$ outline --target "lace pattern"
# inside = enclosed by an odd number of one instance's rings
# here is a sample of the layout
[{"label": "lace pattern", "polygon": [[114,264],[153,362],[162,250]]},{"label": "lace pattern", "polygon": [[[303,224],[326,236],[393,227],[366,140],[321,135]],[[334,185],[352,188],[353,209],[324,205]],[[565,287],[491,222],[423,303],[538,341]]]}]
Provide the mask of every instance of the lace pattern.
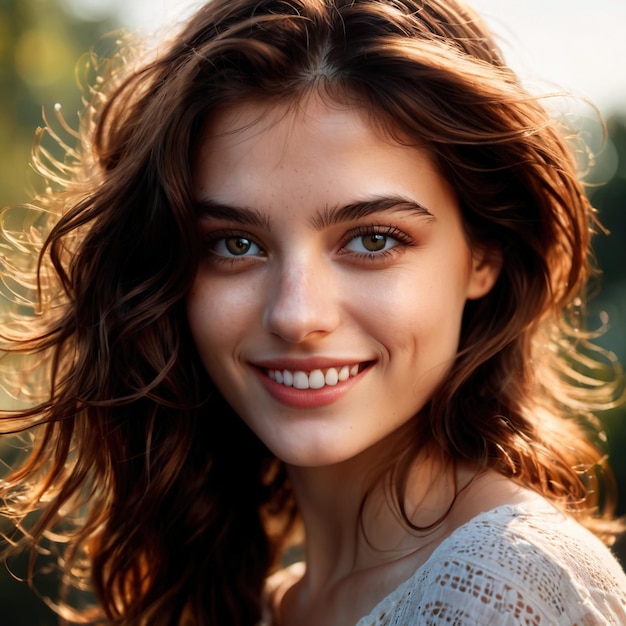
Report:
[{"label": "lace pattern", "polygon": [[458,529],[437,548],[430,558],[414,575],[378,604],[370,614],[358,621],[357,626],[406,626],[412,624],[423,626],[453,625],[458,626],[596,626],[601,625],[626,626],[626,576],[607,548],[592,534],[574,521],[564,516],[547,504],[534,505],[504,506],[482,514]]},{"label": "lace pattern", "polygon": [[[626,574],[608,549],[592,533],[545,502],[538,499],[529,504],[502,506],[478,516],[456,530],[439,545],[424,565],[376,606],[370,614],[360,619],[357,626],[626,626]],[[272,626],[268,611],[259,626]],[[283,571],[285,581],[293,578],[288,569]],[[290,568],[302,568],[301,563]]]}]

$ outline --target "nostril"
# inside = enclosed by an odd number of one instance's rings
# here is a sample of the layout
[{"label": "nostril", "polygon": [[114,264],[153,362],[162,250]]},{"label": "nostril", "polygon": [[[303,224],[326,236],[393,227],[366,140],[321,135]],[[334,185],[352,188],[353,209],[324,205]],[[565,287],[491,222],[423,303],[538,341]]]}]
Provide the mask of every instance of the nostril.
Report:
[{"label": "nostril", "polygon": [[269,303],[265,313],[263,322],[266,330],[290,343],[300,343],[326,334],[336,329],[339,323],[340,316],[331,304],[317,299],[317,301],[301,302],[288,301],[283,299]]}]

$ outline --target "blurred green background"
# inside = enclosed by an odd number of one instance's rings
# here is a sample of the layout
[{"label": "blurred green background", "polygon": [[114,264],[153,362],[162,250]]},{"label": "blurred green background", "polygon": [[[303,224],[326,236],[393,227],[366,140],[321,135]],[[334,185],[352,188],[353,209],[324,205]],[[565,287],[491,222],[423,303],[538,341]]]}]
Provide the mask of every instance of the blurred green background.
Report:
[{"label": "blurred green background", "polygon": [[[76,128],[80,99],[75,68],[78,60],[101,36],[120,27],[124,19],[120,1],[98,2],[90,0],[0,0],[0,206],[15,206],[28,200],[36,178],[28,165],[35,129],[42,124],[42,109],[52,118],[55,103],[61,103],[64,116],[70,125]],[[597,165],[590,175],[589,182],[602,183],[589,191],[604,224],[612,232],[609,237],[600,236],[596,242],[596,254],[604,272],[601,291],[591,307],[597,316],[604,310],[609,314],[610,325],[600,344],[616,353],[622,362],[626,362],[626,184],[626,101],[623,108],[614,102],[602,111],[606,121],[608,137],[603,145],[598,125],[591,125],[588,131],[593,148],[599,152]],[[0,571],[0,626],[52,626],[57,621],[41,599],[15,578],[24,575],[25,565],[24,559],[15,559]],[[626,409],[618,409],[601,416],[609,443],[609,455],[620,486],[619,514],[626,513]],[[41,595],[54,594],[55,581],[44,576],[36,582]],[[614,551],[626,565],[626,540],[618,543]],[[6,446],[0,442],[0,461],[10,456]],[[612,80],[626,82],[616,66]],[[136,16],[126,20],[137,27]],[[153,8],[159,10],[158,2]]]}]

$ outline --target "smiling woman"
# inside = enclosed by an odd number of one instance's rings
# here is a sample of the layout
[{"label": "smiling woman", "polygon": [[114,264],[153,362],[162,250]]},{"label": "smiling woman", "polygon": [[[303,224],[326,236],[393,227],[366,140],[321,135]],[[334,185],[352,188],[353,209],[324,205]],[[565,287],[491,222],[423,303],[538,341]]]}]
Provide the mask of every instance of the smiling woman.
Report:
[{"label": "smiling woman", "polygon": [[485,296],[498,276],[501,255],[472,248],[466,237],[456,196],[425,149],[395,142],[373,126],[365,109],[328,103],[315,92],[292,108],[253,102],[235,107],[216,117],[202,133],[194,170],[194,194],[201,203],[220,210],[202,210],[198,225],[207,249],[186,302],[191,331],[207,372],[232,407],[277,457],[290,464],[312,466],[344,462],[386,438],[421,410],[455,361],[465,301]]},{"label": "smiling woman", "polygon": [[[82,130],[82,154],[65,185],[37,199],[22,233],[3,215],[3,232],[19,259],[4,274],[34,300],[25,325],[23,296],[4,327],[5,349],[38,369],[21,368],[25,389],[37,389],[42,401],[1,417],[2,431],[32,431],[31,452],[1,486],[4,516],[16,523],[15,543],[35,550],[51,536],[60,538],[66,583],[94,589],[99,603],[88,612],[65,601],[58,611],[74,620],[103,619],[115,625],[230,625],[537,624],[625,624],[626,577],[606,546],[622,527],[614,519],[610,472],[592,433],[593,411],[613,405],[623,376],[617,366],[603,366],[583,325],[583,300],[591,267],[590,234],[598,222],[578,180],[564,132],[519,84],[476,14],[455,0],[214,0],[202,7],[154,60],[100,83]],[[299,541],[305,562],[281,568],[286,549]]]}]

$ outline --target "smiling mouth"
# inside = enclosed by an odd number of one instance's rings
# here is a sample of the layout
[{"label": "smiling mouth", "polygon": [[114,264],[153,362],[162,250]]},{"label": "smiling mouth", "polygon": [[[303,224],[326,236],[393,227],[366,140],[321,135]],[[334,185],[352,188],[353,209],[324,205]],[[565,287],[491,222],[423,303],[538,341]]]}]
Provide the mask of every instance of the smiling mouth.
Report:
[{"label": "smiling mouth", "polygon": [[292,370],[284,369],[280,370],[274,369],[265,369],[267,376],[273,381],[286,387],[291,387],[301,390],[313,389],[314,390],[321,389],[328,386],[332,387],[357,375],[369,364],[363,363],[361,364],[345,365],[338,367],[334,367],[323,369],[317,369],[310,371]]}]

